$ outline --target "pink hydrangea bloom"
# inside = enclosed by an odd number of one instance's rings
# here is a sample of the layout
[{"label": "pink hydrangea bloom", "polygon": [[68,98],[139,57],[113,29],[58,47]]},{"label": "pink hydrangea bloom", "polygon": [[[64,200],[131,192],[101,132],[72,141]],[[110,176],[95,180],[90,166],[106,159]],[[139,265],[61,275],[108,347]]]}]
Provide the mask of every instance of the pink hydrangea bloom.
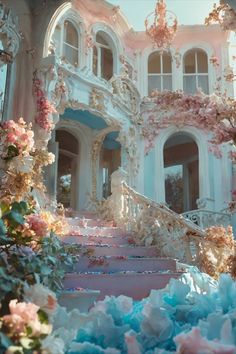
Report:
[{"label": "pink hydrangea bloom", "polygon": [[35,232],[36,236],[41,237],[39,238],[46,236],[48,233],[48,225],[46,221],[42,219],[42,217],[38,214],[31,214],[26,217],[26,221],[29,225],[29,228]]}]

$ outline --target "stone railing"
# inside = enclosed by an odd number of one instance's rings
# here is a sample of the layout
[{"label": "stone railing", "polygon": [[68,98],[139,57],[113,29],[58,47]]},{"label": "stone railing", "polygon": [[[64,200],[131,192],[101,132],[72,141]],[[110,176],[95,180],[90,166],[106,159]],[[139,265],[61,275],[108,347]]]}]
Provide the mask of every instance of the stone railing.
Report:
[{"label": "stone railing", "polygon": [[[165,205],[159,204],[140,194],[126,184],[126,172],[120,169],[112,173],[111,184],[111,190],[112,194],[105,202],[100,204],[100,210],[102,215],[108,219],[113,219],[117,225],[126,231],[130,236],[131,242],[137,245],[151,246],[156,246],[157,252],[157,256],[174,258],[185,264],[195,264],[203,271],[215,276],[223,269],[227,270],[225,265],[229,264],[228,261],[235,253],[235,243],[232,236],[228,231],[224,233],[225,229],[217,227],[213,230],[213,235],[206,232],[190,220],[185,218],[169,209]],[[222,229],[224,234],[222,235]]]},{"label": "stone railing", "polygon": [[165,205],[159,204],[140,194],[125,183],[126,173],[121,168],[112,174],[111,183],[111,190],[112,194],[102,206],[102,214],[107,218],[113,219],[118,226],[122,228],[130,234],[133,242],[138,245],[153,245],[157,246],[158,255],[168,257],[177,258],[183,262],[191,263],[195,263],[198,252],[198,244],[206,234],[198,226],[176,213],[167,208]]},{"label": "stone railing", "polygon": [[221,212],[216,212],[207,210],[197,209],[199,210],[194,210],[183,213],[182,216],[187,219],[191,221],[195,224],[204,229],[213,226],[217,225],[225,227],[227,227],[232,224],[231,223],[231,216],[229,213]]}]

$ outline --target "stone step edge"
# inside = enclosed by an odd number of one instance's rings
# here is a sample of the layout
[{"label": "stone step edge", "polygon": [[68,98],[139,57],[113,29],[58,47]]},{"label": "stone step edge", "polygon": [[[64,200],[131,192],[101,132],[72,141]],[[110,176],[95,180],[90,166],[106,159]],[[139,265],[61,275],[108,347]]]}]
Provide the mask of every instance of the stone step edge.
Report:
[{"label": "stone step edge", "polygon": [[172,261],[177,262],[177,259],[172,258],[158,257],[150,256],[152,257],[144,256],[125,256],[119,255],[121,256],[111,255],[97,256],[93,256],[81,255],[81,256],[78,261],[82,259],[99,259],[118,260],[137,260],[135,261],[144,260],[163,261]]},{"label": "stone step edge", "polygon": [[87,243],[89,244],[82,244],[81,247],[84,248],[96,247],[103,248],[101,247],[108,248],[122,248],[120,249],[127,248],[134,249],[136,248],[148,250],[146,249],[157,249],[157,246],[147,246],[131,245],[127,244],[123,245],[100,244],[93,244]]},{"label": "stone step edge", "polygon": [[65,277],[69,278],[70,277],[74,277],[83,276],[83,278],[88,277],[86,278],[97,276],[110,277],[119,276],[121,277],[129,275],[132,276],[136,275],[134,276],[158,275],[181,275],[185,273],[184,271],[172,271],[165,270],[161,271],[156,271],[158,272],[153,271],[139,272],[135,271],[115,272],[106,273],[104,272],[88,272],[82,273],[84,272],[79,273],[75,272],[67,273],[66,272]]}]

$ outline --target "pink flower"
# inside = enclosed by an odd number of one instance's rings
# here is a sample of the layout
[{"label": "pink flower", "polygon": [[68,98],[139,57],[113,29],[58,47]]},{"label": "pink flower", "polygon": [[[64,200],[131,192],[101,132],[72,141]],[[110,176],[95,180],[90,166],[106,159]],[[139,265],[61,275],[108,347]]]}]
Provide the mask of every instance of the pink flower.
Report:
[{"label": "pink flower", "polygon": [[19,304],[17,299],[13,299],[15,300],[11,300],[9,304],[10,313],[13,315],[17,315],[22,318],[25,322],[26,323],[30,321],[34,321],[38,319],[38,317],[37,313],[40,307],[32,303],[26,303],[24,302],[20,303]]},{"label": "pink flower", "polygon": [[6,140],[7,142],[11,143],[15,143],[16,139],[16,135],[12,134],[14,133],[9,133],[8,135],[7,133]]},{"label": "pink flower", "polygon": [[11,315],[7,315],[3,316],[3,319],[4,325],[11,329],[11,330],[15,335],[19,335],[23,333],[24,333],[25,329],[25,322],[22,318],[21,316],[14,314],[9,314]]},{"label": "pink flower", "polygon": [[37,214],[31,214],[26,217],[26,220],[29,225],[30,229],[34,231],[36,235],[37,236],[41,238],[47,235],[49,230],[48,231],[48,226],[47,222],[43,220],[41,216]]}]

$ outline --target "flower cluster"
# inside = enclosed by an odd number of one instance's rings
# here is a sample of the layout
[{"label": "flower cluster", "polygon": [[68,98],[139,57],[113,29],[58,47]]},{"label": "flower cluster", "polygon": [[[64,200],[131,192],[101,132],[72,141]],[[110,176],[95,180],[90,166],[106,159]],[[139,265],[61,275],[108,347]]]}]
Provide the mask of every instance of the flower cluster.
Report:
[{"label": "flower cluster", "polygon": [[71,184],[71,176],[69,173],[68,175],[64,175],[60,177],[60,187],[62,188],[63,192],[69,193],[70,192]]},{"label": "flower cluster", "polygon": [[39,148],[34,139],[34,133],[31,128],[31,124],[27,125],[21,117],[17,122],[12,120],[0,124],[0,165],[3,170],[3,172],[0,189],[0,197],[8,200],[9,204],[13,201],[19,201],[25,199],[30,198],[30,194],[33,189],[44,190],[43,175],[43,167],[48,165],[54,162],[54,155],[48,152],[44,143],[43,147]]},{"label": "flower cluster", "polygon": [[148,153],[150,149],[154,146],[155,137],[159,134],[160,130],[166,128],[170,125],[176,125],[177,127],[181,127],[185,125],[196,127],[213,135],[210,142],[213,144],[218,145],[222,143],[231,141],[236,142],[236,129],[235,125],[236,119],[236,101],[230,98],[223,96],[219,96],[215,94],[210,95],[206,95],[199,91],[194,95],[189,95],[181,91],[174,91],[176,92],[166,91],[160,92],[154,91],[147,100],[153,104],[153,108],[143,111],[144,124],[142,132],[146,140],[145,152]]},{"label": "flower cluster", "polygon": [[236,328],[235,316],[236,302],[236,284],[229,275],[222,275],[218,282],[214,281],[207,275],[198,271],[195,267],[189,267],[188,271],[178,280],[172,278],[166,288],[159,290],[152,290],[148,297],[140,301],[134,301],[130,298],[122,295],[118,297],[108,296],[102,301],[97,302],[88,313],[82,313],[78,310],[74,310],[68,313],[64,309],[60,308],[54,320],[55,330],[60,333],[66,345],[68,354],[100,353],[109,354],[119,354],[123,353],[132,354],[169,354],[174,353],[179,354],[183,353],[190,354],[235,354],[236,342],[235,332]]},{"label": "flower cluster", "polygon": [[215,3],[213,9],[205,20],[205,25],[209,25],[213,23],[219,23],[221,27],[224,31],[230,30],[235,31],[236,29],[236,15],[235,11],[226,3],[222,2],[217,6]]},{"label": "flower cluster", "polygon": [[12,159],[17,156],[21,155],[23,157],[29,156],[32,151],[34,151],[34,138],[33,140],[34,134],[31,129],[31,125],[26,124],[23,118],[21,118],[16,122],[12,120],[4,122],[0,124],[0,158],[4,159],[4,160],[8,161]]},{"label": "flower cluster", "polygon": [[7,329],[8,335],[10,338],[19,339],[23,337],[27,336],[27,331],[29,332],[28,328],[30,328],[30,332],[32,337],[37,337],[43,334],[49,334],[52,328],[50,325],[41,323],[38,313],[40,307],[32,303],[19,302],[15,299],[10,301],[9,305],[10,315],[4,315],[2,319],[3,324]]},{"label": "flower cluster", "polygon": [[199,262],[201,265],[201,270],[207,273],[213,277],[218,278],[221,273],[226,272],[230,273],[234,277],[235,275],[233,270],[235,266],[235,259],[231,258],[235,255],[236,244],[234,240],[233,234],[231,225],[226,228],[222,226],[213,226],[206,229],[206,237],[201,241],[199,245],[200,249],[199,256]]},{"label": "flower cluster", "polygon": [[[0,346],[1,353],[4,348],[6,353],[27,353],[32,352],[39,353],[52,354],[56,353],[53,348],[53,343],[57,341],[52,332],[53,329],[52,322],[58,306],[56,295],[50,290],[41,284],[36,284],[32,286],[25,285],[23,297],[23,301],[19,301],[16,299],[11,300],[9,304],[9,310],[0,319],[0,331],[1,339],[6,338],[8,339],[4,341],[1,341]],[[64,340],[58,339],[60,343],[60,351],[57,353],[64,353]]]},{"label": "flower cluster", "polygon": [[28,227],[29,225],[29,229],[33,231],[34,235],[38,238],[41,238],[48,235],[49,231],[48,225],[46,221],[38,214],[29,214],[31,215],[26,216],[26,222]]},{"label": "flower cluster", "polygon": [[37,114],[35,118],[35,122],[43,129],[49,132],[53,130],[54,128],[54,124],[51,115],[56,112],[55,108],[53,104],[49,102],[44,93],[42,86],[42,81],[37,77],[37,73],[35,71],[33,81],[33,91],[36,98],[37,110]]}]

